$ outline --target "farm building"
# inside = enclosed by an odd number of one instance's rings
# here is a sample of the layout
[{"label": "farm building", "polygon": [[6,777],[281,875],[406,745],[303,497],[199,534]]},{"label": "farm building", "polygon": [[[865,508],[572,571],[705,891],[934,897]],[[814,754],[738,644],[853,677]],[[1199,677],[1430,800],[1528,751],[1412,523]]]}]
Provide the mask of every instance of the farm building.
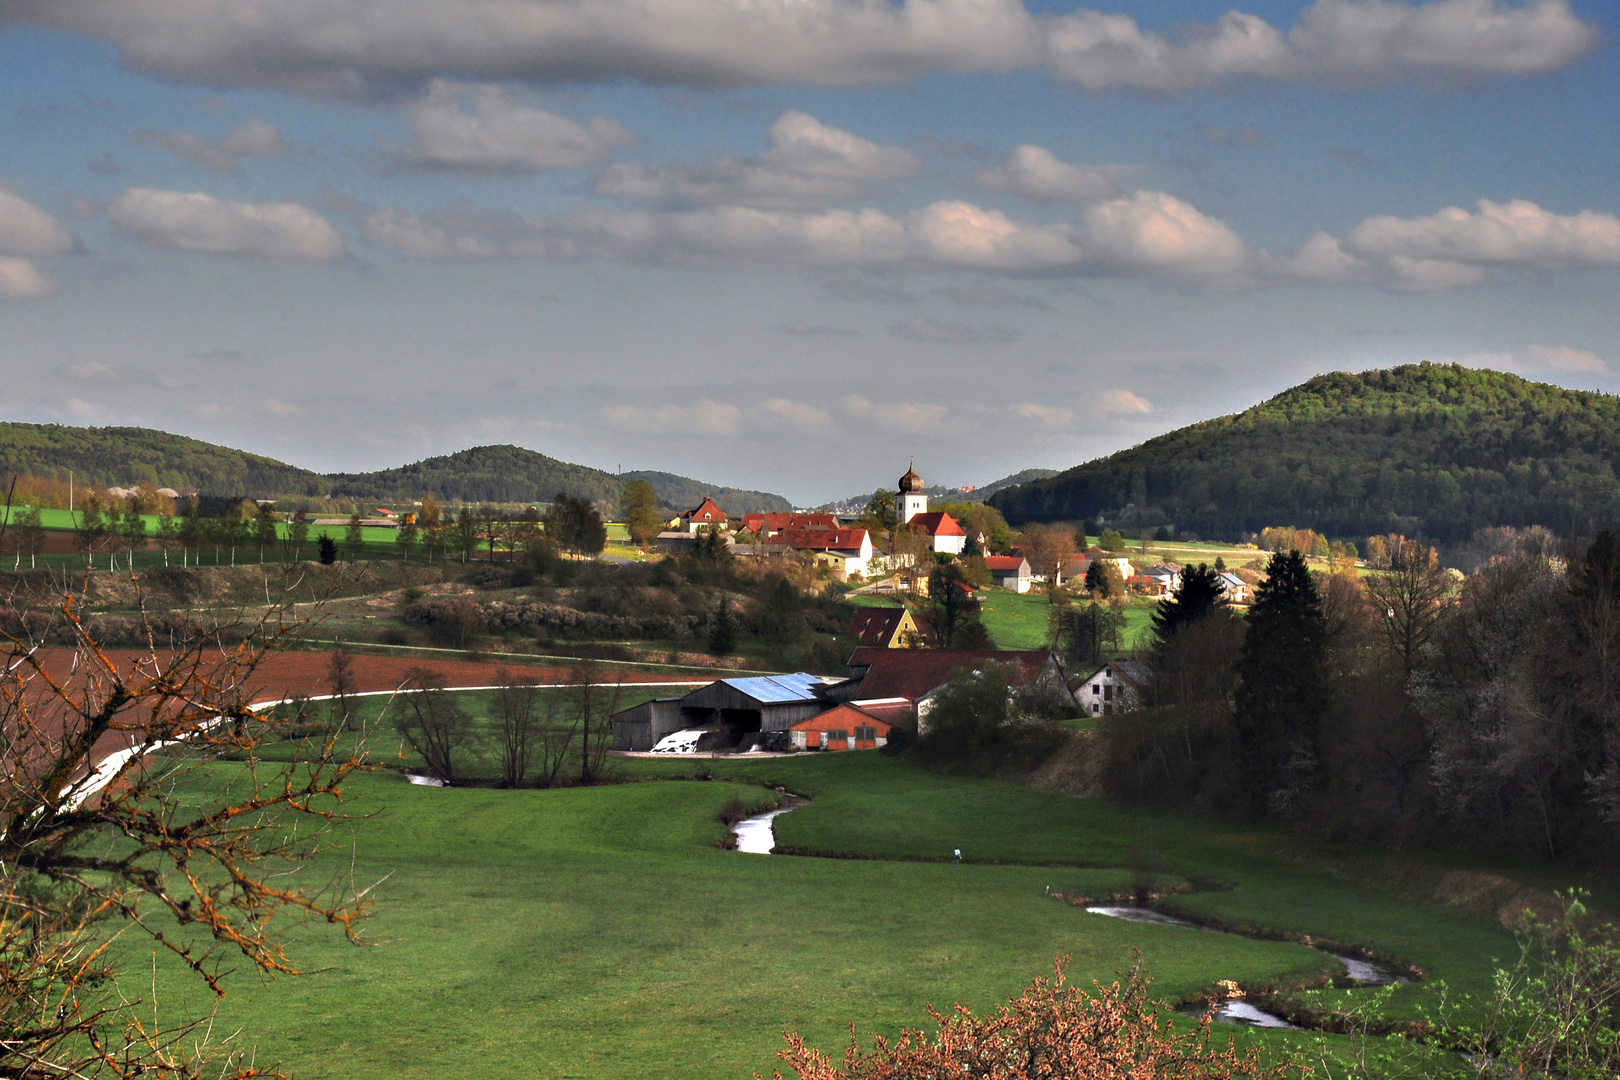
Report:
[{"label": "farm building", "polygon": [[786,530],[802,531],[813,529],[837,530],[841,527],[837,515],[828,513],[767,512],[742,515],[740,523],[741,530],[751,533],[763,540],[772,537]]},{"label": "farm building", "polygon": [[1069,680],[1069,689],[1083,709],[1091,715],[1105,715],[1132,710],[1140,705],[1151,676],[1150,666],[1141,662],[1119,661],[1104,665],[1088,677]]},{"label": "farm building", "polygon": [[1020,593],[1025,593],[1029,591],[1032,579],[1031,567],[1026,558],[1018,556],[987,556],[985,562],[995,585]]},{"label": "farm building", "polygon": [[887,744],[893,731],[909,726],[911,705],[903,699],[850,702],[794,724],[791,730],[792,747],[801,750],[854,750],[881,747]]},{"label": "farm building", "polygon": [[806,672],[758,677],[723,679],[697,689],[682,698],[649,703],[622,711],[613,717],[615,749],[648,750],[663,736],[679,730],[704,728],[724,731],[723,745],[735,745],[742,737],[752,733],[786,732],[795,723],[825,710],[829,703],[822,692],[830,680]]},{"label": "farm building", "polygon": [[680,710],[680,698],[659,698],[624,710],[612,717],[614,749],[624,751],[649,750],[666,736],[682,729]]},{"label": "farm building", "polygon": [[927,648],[933,642],[933,630],[928,621],[905,608],[885,608],[869,607],[858,610],[852,621],[850,635],[860,646],[891,648]]}]

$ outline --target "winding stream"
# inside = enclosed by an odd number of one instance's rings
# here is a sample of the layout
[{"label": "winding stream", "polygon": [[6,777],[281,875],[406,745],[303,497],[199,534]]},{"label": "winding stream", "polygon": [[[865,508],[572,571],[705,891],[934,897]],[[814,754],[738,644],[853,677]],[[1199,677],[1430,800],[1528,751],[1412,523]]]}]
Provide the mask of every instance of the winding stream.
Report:
[{"label": "winding stream", "polygon": [[[1232,998],[1221,1002],[1216,1006],[1215,1021],[1237,1023],[1254,1027],[1299,1029],[1284,1017],[1268,1012],[1240,999]],[[1208,933],[1225,933],[1148,908],[1129,906],[1094,905],[1086,907],[1087,912],[1134,922],[1182,927]],[[1374,986],[1411,983],[1411,979],[1370,960],[1333,953],[1327,953],[1345,965],[1348,979],[1362,986]],[[1202,1009],[1180,1009],[1183,1015],[1200,1016]]]},{"label": "winding stream", "polygon": [[775,847],[773,821],[778,816],[802,806],[806,800],[796,796],[786,795],[784,804],[776,809],[737,822],[732,829],[737,838],[736,851],[755,854],[771,854]]}]

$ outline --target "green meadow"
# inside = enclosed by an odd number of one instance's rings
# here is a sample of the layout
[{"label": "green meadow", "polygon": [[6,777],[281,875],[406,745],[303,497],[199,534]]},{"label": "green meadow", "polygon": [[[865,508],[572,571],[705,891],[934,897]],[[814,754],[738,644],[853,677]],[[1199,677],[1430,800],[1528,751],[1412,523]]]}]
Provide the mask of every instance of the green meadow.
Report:
[{"label": "green meadow", "polygon": [[[1167,909],[1279,937],[1307,935],[1422,967],[1429,978],[1395,992],[1396,1013],[1434,1005],[1441,981],[1455,993],[1487,987],[1492,957],[1507,957],[1513,941],[1495,921],[1429,899],[1429,880],[1449,869],[1481,868],[1459,857],[1382,854],[1303,841],[1290,834],[1139,811],[1013,784],[938,776],[869,751],[732,762],[616,760],[619,784],[551,791],[413,787],[394,771],[366,773],[346,785],[351,817],[329,833],[330,850],[301,874],[373,885],[377,907],[357,948],[319,925],[293,933],[293,958],[312,974],[263,982],[242,971],[232,977],[216,1025],[301,1077],[743,1078],[770,1071],[785,1028],[837,1052],[853,1024],[863,1037],[927,1023],[925,1005],[990,1007],[1066,956],[1077,981],[1110,980],[1140,952],[1162,998],[1181,1002],[1227,978],[1250,987],[1295,987],[1338,973],[1337,961],[1300,944],[1107,919],[1048,896],[1049,892],[1106,896],[1140,879],[1195,882],[1201,890],[1167,900]],[[756,804],[769,798],[768,784],[811,796],[812,802],[777,819],[778,845],[857,858],[759,856],[721,850],[720,808],[735,796]],[[127,993],[146,997],[154,986],[166,1008],[196,1011],[208,1003],[194,980],[159,960],[154,985],[150,949],[126,937]],[[244,766],[224,761],[202,764],[185,790],[200,802],[216,797]],[[1548,871],[1488,865],[1544,886],[1567,883]],[[1274,1046],[1303,1044],[1311,1036],[1242,1034]],[[1366,991],[1313,990],[1306,995],[1354,997]],[[959,846],[966,863],[953,869],[947,856]]]}]

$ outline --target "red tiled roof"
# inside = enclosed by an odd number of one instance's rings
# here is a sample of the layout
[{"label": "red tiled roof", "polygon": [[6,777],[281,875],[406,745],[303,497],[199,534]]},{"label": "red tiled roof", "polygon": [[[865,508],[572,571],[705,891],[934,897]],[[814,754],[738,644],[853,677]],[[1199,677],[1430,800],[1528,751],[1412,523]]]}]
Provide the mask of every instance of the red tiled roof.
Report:
[{"label": "red tiled roof", "polygon": [[693,521],[708,523],[729,521],[728,516],[712,499],[707,496],[698,507],[687,512],[684,516]]},{"label": "red tiled roof", "polygon": [[981,666],[986,662],[1017,663],[1026,677],[1052,661],[1051,654],[1045,650],[1023,651],[988,650],[960,651],[932,650],[901,650],[864,647],[855,650],[849,662],[851,668],[869,667],[859,689],[862,698],[882,698],[901,697],[913,702],[945,683],[958,671]]},{"label": "red tiled roof", "polygon": [[815,528],[811,529],[784,529],[768,541],[772,544],[789,546],[797,550],[858,550],[862,548],[868,531],[863,528],[850,528],[836,529]]},{"label": "red tiled roof", "polygon": [[989,570],[1017,571],[1026,561],[1022,556],[985,556],[985,564]]},{"label": "red tiled roof", "polygon": [[932,536],[967,536],[957,521],[947,512],[928,512],[914,515],[907,524],[914,530],[920,529]]},{"label": "red tiled roof", "polygon": [[758,534],[762,527],[767,534],[773,534],[786,529],[836,529],[840,527],[837,516],[831,513],[768,512],[744,514],[741,520],[741,529]]}]

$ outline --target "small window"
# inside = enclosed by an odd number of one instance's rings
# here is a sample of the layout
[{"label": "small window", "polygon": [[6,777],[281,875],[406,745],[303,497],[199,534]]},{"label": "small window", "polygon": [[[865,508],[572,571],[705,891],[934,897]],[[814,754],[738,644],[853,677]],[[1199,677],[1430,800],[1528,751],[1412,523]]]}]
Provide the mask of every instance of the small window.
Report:
[{"label": "small window", "polygon": [[827,733],[829,741],[848,741],[848,732],[845,730],[832,730]]},{"label": "small window", "polygon": [[1100,684],[1093,683],[1091,687],[1092,693],[1095,695],[1100,693]]},{"label": "small window", "polygon": [[877,736],[875,727],[865,726],[855,727],[855,737],[857,742],[868,742],[875,741]]},{"label": "small window", "polygon": [[1112,701],[1114,688],[1111,684],[1104,687],[1104,701]]}]

